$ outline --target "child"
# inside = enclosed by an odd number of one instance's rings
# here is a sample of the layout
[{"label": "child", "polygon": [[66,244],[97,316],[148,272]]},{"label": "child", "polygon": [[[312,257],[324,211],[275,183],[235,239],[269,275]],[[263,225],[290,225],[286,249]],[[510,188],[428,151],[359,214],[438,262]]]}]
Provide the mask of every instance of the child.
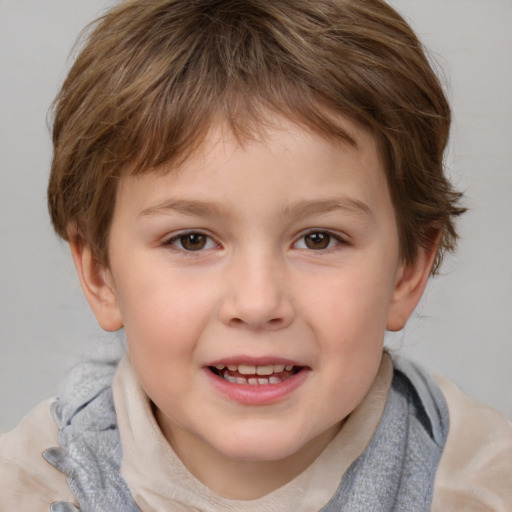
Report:
[{"label": "child", "polygon": [[125,328],[127,354],[85,364],[72,372],[59,399],[42,403],[0,442],[0,509],[111,511],[201,510],[276,511],[337,511],[510,510],[512,506],[512,428],[507,420],[491,409],[471,401],[446,380],[434,379],[415,365],[383,353],[384,332],[401,330],[420,299],[430,273],[435,274],[444,253],[456,245],[454,218],[462,213],[458,194],[443,175],[442,161],[450,124],[450,111],[441,88],[413,32],[394,10],[379,0],[136,0],[121,3],[100,20],[73,66],[56,101],[53,162],[48,194],[51,217],[58,235],[69,241],[82,289],[101,327],[110,332]]}]

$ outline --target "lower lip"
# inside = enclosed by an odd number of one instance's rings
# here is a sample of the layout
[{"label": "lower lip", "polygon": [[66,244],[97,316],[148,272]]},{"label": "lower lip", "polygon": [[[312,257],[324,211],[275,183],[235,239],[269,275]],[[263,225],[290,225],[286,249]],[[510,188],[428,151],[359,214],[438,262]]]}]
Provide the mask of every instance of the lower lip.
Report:
[{"label": "lower lip", "polygon": [[213,386],[222,394],[234,401],[247,405],[270,405],[278,402],[290,395],[299,387],[304,383],[308,376],[309,370],[304,368],[294,375],[277,384],[252,385],[231,383],[210,371],[207,367],[205,371]]}]

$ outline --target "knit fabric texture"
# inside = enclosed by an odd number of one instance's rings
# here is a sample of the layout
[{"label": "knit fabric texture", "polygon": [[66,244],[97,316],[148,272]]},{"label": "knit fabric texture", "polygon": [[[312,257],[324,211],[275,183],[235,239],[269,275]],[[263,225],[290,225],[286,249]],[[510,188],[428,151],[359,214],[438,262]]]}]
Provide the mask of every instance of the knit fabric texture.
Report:
[{"label": "knit fabric texture", "polygon": [[437,384],[424,370],[405,359],[395,358],[393,379],[381,420],[366,450],[348,469],[335,495],[321,512],[430,512],[433,493],[435,476],[448,435],[449,421],[447,404]]},{"label": "knit fabric texture", "polygon": [[[120,346],[114,353],[77,365],[65,380],[60,397],[52,405],[52,416],[59,430],[58,437],[60,446],[46,450],[43,455],[46,460],[66,476],[70,489],[75,496],[82,512],[140,512],[120,472],[120,467],[122,460],[122,451],[112,393],[112,383],[117,365],[122,355],[123,347]],[[51,505],[50,512],[70,512],[77,509],[70,503],[58,502]]]}]

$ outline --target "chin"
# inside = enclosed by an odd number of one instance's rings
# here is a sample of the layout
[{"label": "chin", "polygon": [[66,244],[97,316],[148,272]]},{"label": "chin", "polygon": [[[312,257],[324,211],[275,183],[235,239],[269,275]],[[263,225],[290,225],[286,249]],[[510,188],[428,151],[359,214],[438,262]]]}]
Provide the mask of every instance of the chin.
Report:
[{"label": "chin", "polygon": [[260,462],[266,462],[282,460],[288,458],[301,450],[306,445],[302,442],[292,438],[288,435],[267,437],[269,436],[262,437],[261,430],[257,435],[247,436],[247,433],[238,436],[234,434],[225,438],[224,442],[222,446],[217,446],[217,449],[229,458],[243,461]]}]

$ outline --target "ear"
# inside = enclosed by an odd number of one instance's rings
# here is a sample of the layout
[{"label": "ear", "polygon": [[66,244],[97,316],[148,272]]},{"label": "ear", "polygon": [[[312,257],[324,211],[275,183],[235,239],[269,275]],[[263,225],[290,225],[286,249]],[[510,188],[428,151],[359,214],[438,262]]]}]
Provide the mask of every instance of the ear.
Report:
[{"label": "ear", "polygon": [[419,247],[415,258],[410,264],[402,264],[398,271],[396,283],[391,302],[386,328],[390,331],[398,331],[404,328],[405,325],[423,295],[437,251],[441,236],[441,233],[437,232],[428,248],[423,247]]},{"label": "ear", "polygon": [[107,331],[116,331],[123,327],[123,323],[111,277],[110,271],[98,262],[88,245],[80,235],[75,235],[70,238],[70,246],[73,258],[83,292],[100,326]]}]

